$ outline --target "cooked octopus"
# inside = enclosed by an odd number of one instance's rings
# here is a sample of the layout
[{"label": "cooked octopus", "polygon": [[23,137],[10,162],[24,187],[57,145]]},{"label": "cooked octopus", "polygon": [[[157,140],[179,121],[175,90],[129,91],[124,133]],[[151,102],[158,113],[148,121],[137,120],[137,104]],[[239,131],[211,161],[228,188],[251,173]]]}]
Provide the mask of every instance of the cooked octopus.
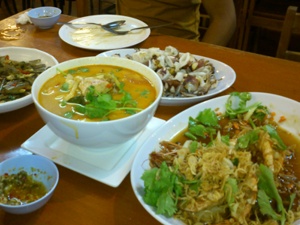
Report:
[{"label": "cooked octopus", "polygon": [[[167,46],[164,51],[159,49],[160,48],[137,49],[135,53],[125,56],[128,58],[144,64],[155,71],[160,77],[163,83],[164,90],[162,95],[165,97],[191,97],[204,95],[208,93],[208,91],[217,87],[218,81],[215,76],[215,69],[211,62],[203,58],[198,59],[193,55],[189,53],[181,53],[175,48],[171,46]],[[121,56],[117,54],[113,56]]]}]

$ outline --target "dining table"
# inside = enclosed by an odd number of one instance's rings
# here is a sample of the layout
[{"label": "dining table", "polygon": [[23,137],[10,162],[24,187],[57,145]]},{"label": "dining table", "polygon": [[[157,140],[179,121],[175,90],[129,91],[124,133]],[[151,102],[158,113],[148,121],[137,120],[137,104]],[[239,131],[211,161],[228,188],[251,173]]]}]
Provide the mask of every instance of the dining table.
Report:
[{"label": "dining table", "polygon": [[[53,196],[46,205],[34,212],[22,215],[9,214],[0,209],[0,224],[7,225],[18,225],[22,224],[35,225],[55,224],[60,225],[68,224],[80,225],[107,224],[134,225],[132,224],[152,225],[161,224],[145,210],[136,197],[132,188],[129,172],[119,186],[112,187],[96,180],[60,165],[57,165],[59,172],[59,182]],[[232,92],[264,92],[283,96],[300,102],[300,63],[268,56],[261,55],[226,47],[189,40],[177,37],[157,34],[152,33],[146,40],[132,47],[141,48],[159,47],[163,49],[167,46],[174,46],[181,52],[189,52],[193,54],[218,60],[232,67],[236,74],[236,79],[233,85],[215,97],[226,95]],[[55,25],[51,29],[42,30],[29,23],[22,25],[15,22],[24,11],[0,21],[0,52],[2,47],[22,47],[35,48],[46,52],[52,55],[60,62],[77,58],[97,55],[103,51],[75,47],[64,42],[58,35],[61,25]],[[0,114],[0,161],[16,156],[33,153],[21,147],[23,143],[42,128],[45,124],[35,108],[34,103],[20,109]],[[154,116],[166,121],[193,105],[165,106],[159,105]],[[66,22],[77,18],[69,15],[61,15],[59,22]]]}]

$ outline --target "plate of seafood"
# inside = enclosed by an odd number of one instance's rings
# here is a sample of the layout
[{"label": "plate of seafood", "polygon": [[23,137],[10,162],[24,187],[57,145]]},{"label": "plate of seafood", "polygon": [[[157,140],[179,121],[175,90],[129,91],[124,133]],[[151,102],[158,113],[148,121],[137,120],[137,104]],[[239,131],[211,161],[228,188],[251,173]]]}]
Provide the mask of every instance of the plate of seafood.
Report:
[{"label": "plate of seafood", "polygon": [[281,96],[269,93],[247,92],[233,92],[228,95],[214,98],[195,105],[176,115],[154,132],[141,147],[134,159],[130,175],[132,187],[138,200],[148,213],[164,225],[200,224],[264,224],[268,223],[281,224],[300,224],[299,194],[300,168],[296,160],[299,156],[300,142],[300,102]]},{"label": "plate of seafood", "polygon": [[236,74],[234,70],[229,66],[217,60],[197,55],[194,55],[188,52],[184,53],[180,52],[173,46],[168,46],[163,50],[155,47],[147,49],[128,48],[112,50],[101,53],[97,55],[106,57],[110,56],[119,57],[123,57],[143,63],[153,69],[161,78],[164,86],[164,90],[160,105],[173,106],[195,104],[210,98],[226,90],[235,82]]},{"label": "plate of seafood", "polygon": [[124,24],[120,26],[119,30],[129,30],[136,27],[147,26],[145,23],[137,19],[125,16],[117,15],[93,15],[91,16],[83,17],[69,21],[73,25],[64,25],[60,28],[59,33],[59,37],[65,42],[73,46],[80,48],[92,50],[108,50],[113,49],[124,48],[132,46],[137,44],[145,40],[150,34],[150,29],[145,29],[133,31],[125,35],[117,35],[109,32],[101,28],[101,26],[92,24],[88,25],[81,25],[87,23],[95,23],[106,24],[114,21],[125,20]]},{"label": "plate of seafood", "polygon": [[59,63],[53,56],[43,51],[36,49],[32,48],[18,47],[2,47],[0,50],[0,113],[3,113],[19,109],[28,105],[33,102],[31,94],[31,86],[34,80],[37,76],[48,68]]}]

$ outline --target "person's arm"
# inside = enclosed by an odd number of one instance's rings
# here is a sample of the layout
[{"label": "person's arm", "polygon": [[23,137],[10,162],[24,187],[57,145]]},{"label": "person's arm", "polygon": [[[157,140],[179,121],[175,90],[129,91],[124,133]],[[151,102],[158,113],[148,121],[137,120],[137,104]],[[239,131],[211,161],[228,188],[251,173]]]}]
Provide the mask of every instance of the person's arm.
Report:
[{"label": "person's arm", "polygon": [[218,45],[226,46],[228,44],[234,33],[236,28],[236,15],[235,8],[233,0],[202,0],[202,3],[206,11],[210,17],[210,24],[206,32],[201,41]]}]

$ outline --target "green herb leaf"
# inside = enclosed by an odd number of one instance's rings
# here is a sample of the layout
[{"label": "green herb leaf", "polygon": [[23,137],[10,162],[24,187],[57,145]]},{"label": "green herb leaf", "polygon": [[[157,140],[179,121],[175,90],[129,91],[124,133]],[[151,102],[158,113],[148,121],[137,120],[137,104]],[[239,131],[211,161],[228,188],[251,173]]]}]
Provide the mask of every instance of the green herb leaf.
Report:
[{"label": "green herb leaf", "polygon": [[122,110],[129,114],[134,114],[138,111],[143,110],[139,108],[136,108],[137,104],[135,100],[133,100],[131,95],[123,90],[121,90],[122,96],[121,100],[113,100],[111,93],[97,93],[94,86],[89,86],[87,90],[85,98],[75,97],[69,100],[70,103],[75,103],[79,104],[74,107],[75,111],[85,115],[90,118],[100,118],[103,120],[107,120],[107,116],[113,111]]},{"label": "green herb leaf", "polygon": [[290,196],[290,202],[288,210],[289,212],[292,208],[293,204],[296,197],[296,193],[292,193]]},{"label": "green herb leaf", "polygon": [[254,144],[259,138],[259,130],[251,130],[249,131],[243,135],[238,138],[237,141],[237,145],[235,145],[239,148],[244,149],[249,147],[249,145]]},{"label": "green herb leaf", "polygon": [[69,91],[69,83],[65,82],[65,84],[64,82],[60,89],[61,91],[65,92]]},{"label": "green herb leaf", "polygon": [[[214,123],[218,121],[217,118],[212,115],[212,114],[216,115],[215,114],[214,112],[210,110],[205,110],[207,111],[203,114],[200,113],[198,117],[196,119],[191,117],[189,117],[188,127],[188,131],[185,134],[187,137],[192,139],[193,140],[197,140],[198,137],[205,138],[208,136],[212,139],[214,134],[216,134],[216,130],[214,127],[218,126],[218,123]],[[204,124],[208,124],[208,126],[206,125]],[[214,124],[213,125],[213,126],[210,125]]]},{"label": "green herb leaf", "polygon": [[212,109],[208,108],[209,109],[205,109],[199,113],[200,114],[196,117],[197,121],[204,125],[212,127],[218,127],[218,119],[216,114]]},{"label": "green herb leaf", "polygon": [[272,139],[273,140],[274,140],[277,147],[281,150],[285,150],[287,147],[284,143],[283,141],[278,134],[276,130],[273,126],[269,125],[265,125],[263,128],[264,130],[268,132],[268,133]]},{"label": "green herb leaf", "polygon": [[85,105],[86,103],[84,96],[76,96],[72,98],[67,101],[69,103],[73,103],[78,104]]},{"label": "green herb leaf", "polygon": [[259,190],[258,193],[258,204],[260,208],[260,210],[263,215],[267,215],[271,216],[274,220],[279,221],[281,220],[281,215],[279,215],[275,212],[270,203],[270,199],[264,190]]},{"label": "green herb leaf", "polygon": [[260,201],[259,205],[262,205],[262,208],[260,208],[261,212],[267,215],[274,216],[272,211],[270,211],[269,206],[266,205],[270,203],[269,199],[266,202],[266,198],[262,192],[262,190],[266,194],[268,198],[276,201],[277,205],[277,211],[282,214],[281,215],[279,219],[275,219],[281,221],[281,224],[285,224],[284,223],[286,219],[285,215],[285,211],[282,200],[277,190],[272,171],[266,166],[262,164],[260,164],[259,168],[260,172],[259,177],[258,187],[261,192]]},{"label": "green herb leaf", "polygon": [[239,159],[238,158],[234,158],[232,161],[232,162],[234,166],[238,166],[239,162]]},{"label": "green herb leaf", "polygon": [[191,153],[197,152],[196,151],[198,148],[198,142],[196,141],[192,141],[189,146],[189,149]]},{"label": "green herb leaf", "polygon": [[196,125],[189,127],[189,132],[190,132],[196,136],[204,138],[206,138],[206,134],[207,130],[204,125],[198,124],[200,125]]},{"label": "green herb leaf", "polygon": [[72,119],[71,118],[73,117],[74,113],[71,111],[69,111],[65,113],[64,116],[66,118]]},{"label": "green herb leaf", "polygon": [[238,188],[237,180],[229,177],[226,181],[225,186],[224,184],[224,189],[226,200],[229,206],[231,211],[234,211],[233,203],[235,202],[235,198],[236,194],[237,193],[239,189]]},{"label": "green herb leaf", "polygon": [[221,141],[227,145],[229,146],[230,142],[230,138],[229,134],[227,135],[225,135],[221,136]]},{"label": "green herb leaf", "polygon": [[182,188],[179,182],[179,179],[175,173],[170,171],[166,163],[167,162],[163,162],[160,168],[153,168],[144,172],[141,178],[144,182],[145,190],[145,194],[143,197],[144,201],[148,204],[157,207],[156,213],[162,214],[168,217],[172,217],[177,210],[176,204],[178,196],[181,195]]},{"label": "green herb leaf", "polygon": [[225,114],[231,118],[236,118],[239,114],[243,114],[246,113],[244,116],[244,120],[246,120],[250,119],[250,118],[258,106],[262,105],[261,104],[260,102],[257,102],[249,106],[247,106],[247,103],[250,99],[251,101],[251,94],[248,92],[232,92],[227,100],[226,105],[225,103],[226,110]]},{"label": "green herb leaf", "polygon": [[253,118],[259,120],[259,121],[263,121],[268,114],[270,114],[270,113],[267,107],[265,106],[259,105],[255,111],[252,116]]},{"label": "green herb leaf", "polygon": [[140,92],[140,96],[142,96],[146,98],[147,98],[147,97],[149,94],[149,90],[143,90]]}]

